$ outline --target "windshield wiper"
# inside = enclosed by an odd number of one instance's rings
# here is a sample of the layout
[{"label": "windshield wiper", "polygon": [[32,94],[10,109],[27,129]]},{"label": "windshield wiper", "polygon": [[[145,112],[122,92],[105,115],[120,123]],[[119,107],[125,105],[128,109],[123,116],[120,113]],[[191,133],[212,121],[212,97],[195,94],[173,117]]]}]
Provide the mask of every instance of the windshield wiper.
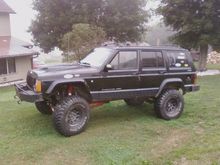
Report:
[{"label": "windshield wiper", "polygon": [[91,64],[87,62],[78,62],[82,65],[91,66]]}]

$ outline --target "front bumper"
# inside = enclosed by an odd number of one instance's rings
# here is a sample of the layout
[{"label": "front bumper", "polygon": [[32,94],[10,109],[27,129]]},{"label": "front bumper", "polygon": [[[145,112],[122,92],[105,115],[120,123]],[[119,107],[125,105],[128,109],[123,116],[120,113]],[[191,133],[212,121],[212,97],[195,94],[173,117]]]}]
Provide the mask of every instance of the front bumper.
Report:
[{"label": "front bumper", "polygon": [[42,94],[39,94],[35,92],[30,88],[28,86],[26,83],[21,83],[23,84],[15,84],[16,96],[21,100],[19,101],[24,101],[32,103],[36,102],[43,101],[43,99]]},{"label": "front bumper", "polygon": [[200,86],[198,85],[185,85],[185,88],[186,92],[195,92],[200,90]]}]

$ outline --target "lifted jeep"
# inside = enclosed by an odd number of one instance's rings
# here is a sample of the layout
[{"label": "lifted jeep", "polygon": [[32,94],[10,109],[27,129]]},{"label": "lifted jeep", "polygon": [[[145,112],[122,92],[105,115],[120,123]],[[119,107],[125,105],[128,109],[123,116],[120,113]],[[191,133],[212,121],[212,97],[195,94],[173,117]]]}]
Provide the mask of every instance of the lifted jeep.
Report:
[{"label": "lifted jeep", "polygon": [[90,117],[90,109],[95,106],[98,106],[111,101],[123,99],[128,106],[137,106],[141,105],[145,102],[153,102],[155,105],[155,112],[158,117],[167,120],[175,119],[180,117],[184,108],[184,100],[183,95],[189,92],[198,91],[199,87],[196,83],[196,70],[189,52],[185,49],[164,47],[101,47],[93,50],[82,60],[78,63],[74,64],[66,64],[41,68],[28,72],[27,79],[27,83],[15,85],[17,95],[21,101],[34,102],[38,111],[44,114],[53,114],[53,120],[54,126],[59,133],[68,137],[80,133],[85,129]]}]

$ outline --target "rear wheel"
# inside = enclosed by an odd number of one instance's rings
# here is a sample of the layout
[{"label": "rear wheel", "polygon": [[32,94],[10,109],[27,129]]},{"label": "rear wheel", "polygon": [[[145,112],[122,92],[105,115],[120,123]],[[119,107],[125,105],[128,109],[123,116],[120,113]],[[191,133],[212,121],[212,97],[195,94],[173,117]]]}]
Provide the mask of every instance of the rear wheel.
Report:
[{"label": "rear wheel", "polygon": [[131,99],[126,99],[124,100],[127,105],[132,106],[140,106],[144,104],[145,100],[141,98],[133,98]]},{"label": "rear wheel", "polygon": [[36,102],[35,105],[38,111],[43,114],[50,115],[53,113],[51,106],[45,101],[40,101],[42,102]]},{"label": "rear wheel", "polygon": [[72,96],[63,100],[60,104],[55,107],[55,110],[53,114],[53,122],[56,130],[61,134],[67,137],[68,137],[81,133],[86,127],[88,123],[90,116],[90,109],[89,105],[86,100],[80,97],[76,96]]},{"label": "rear wheel", "polygon": [[184,107],[184,99],[182,94],[178,90],[170,89],[171,90],[167,90],[161,94],[159,98],[158,97],[155,103],[155,111],[158,117],[159,117],[166,120],[176,119],[180,117],[183,111]]}]

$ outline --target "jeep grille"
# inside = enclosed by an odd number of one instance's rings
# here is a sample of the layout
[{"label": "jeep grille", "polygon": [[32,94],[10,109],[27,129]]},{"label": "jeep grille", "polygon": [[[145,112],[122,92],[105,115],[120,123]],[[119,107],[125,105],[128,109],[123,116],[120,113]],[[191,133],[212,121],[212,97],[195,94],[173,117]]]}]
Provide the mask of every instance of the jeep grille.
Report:
[{"label": "jeep grille", "polygon": [[30,75],[28,75],[26,80],[29,87],[33,89],[34,89],[34,84],[35,86],[36,80]]}]

